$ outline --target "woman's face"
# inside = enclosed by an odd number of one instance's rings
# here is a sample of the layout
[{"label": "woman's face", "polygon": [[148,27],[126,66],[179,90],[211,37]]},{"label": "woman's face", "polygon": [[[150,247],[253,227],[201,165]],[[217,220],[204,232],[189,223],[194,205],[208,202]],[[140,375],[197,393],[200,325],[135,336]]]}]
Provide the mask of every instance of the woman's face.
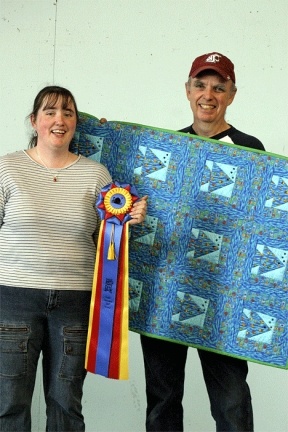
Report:
[{"label": "woman's face", "polygon": [[72,101],[69,102],[63,106],[63,101],[60,95],[58,99],[54,100],[54,104],[47,104],[47,97],[43,102],[39,109],[36,118],[33,114],[31,117],[31,123],[33,127],[37,132],[38,137],[37,141],[37,145],[42,146],[46,146],[54,149],[59,148],[68,147],[74,135],[77,123],[76,109]]}]

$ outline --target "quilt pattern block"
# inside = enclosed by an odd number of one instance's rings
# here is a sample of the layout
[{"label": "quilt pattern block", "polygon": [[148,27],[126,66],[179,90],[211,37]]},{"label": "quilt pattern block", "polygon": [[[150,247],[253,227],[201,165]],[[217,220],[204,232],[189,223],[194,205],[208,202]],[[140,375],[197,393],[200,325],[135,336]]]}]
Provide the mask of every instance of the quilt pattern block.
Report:
[{"label": "quilt pattern block", "polygon": [[81,119],[72,142],[72,151],[101,162],[107,167],[115,181],[130,183],[136,186],[139,196],[148,195],[148,210],[145,222],[130,228],[129,263],[130,330],[150,336],[175,342],[276,367],[287,368],[288,340],[288,158],[196,136],[142,125],[113,121],[102,124],[93,116],[81,112]]}]

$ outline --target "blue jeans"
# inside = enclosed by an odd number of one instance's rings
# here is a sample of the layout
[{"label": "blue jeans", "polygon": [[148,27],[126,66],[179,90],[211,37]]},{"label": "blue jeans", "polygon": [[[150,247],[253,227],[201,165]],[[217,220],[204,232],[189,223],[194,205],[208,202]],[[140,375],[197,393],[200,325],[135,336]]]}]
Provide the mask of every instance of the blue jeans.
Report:
[{"label": "blue jeans", "polygon": [[43,385],[46,404],[46,412],[47,418],[46,431],[84,431],[85,427],[81,404],[83,384],[86,374],[84,367],[86,340],[89,316],[90,299],[91,293],[78,291],[56,291],[8,287],[0,285],[0,383],[1,387],[0,410],[0,430],[4,432],[19,431],[31,431],[31,404],[35,381],[38,360],[41,352],[43,357]]},{"label": "blue jeans", "polygon": [[[141,335],[141,342],[144,359],[147,401],[146,426],[146,431],[169,432],[183,431],[183,413],[182,400],[184,392],[185,367],[188,347],[183,345],[148,337]],[[247,362],[242,360],[202,350],[198,350],[205,382],[210,401],[211,412],[216,424],[216,432],[249,432],[253,431],[253,417],[250,391],[246,379],[248,371]]]}]

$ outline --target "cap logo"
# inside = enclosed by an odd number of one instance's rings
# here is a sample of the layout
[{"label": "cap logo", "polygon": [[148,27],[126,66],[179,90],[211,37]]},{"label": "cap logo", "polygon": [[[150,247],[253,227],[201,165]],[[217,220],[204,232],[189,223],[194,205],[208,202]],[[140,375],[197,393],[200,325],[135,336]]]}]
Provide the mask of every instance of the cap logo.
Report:
[{"label": "cap logo", "polygon": [[209,56],[205,61],[207,62],[216,63],[220,61],[221,55],[217,54],[213,54]]}]

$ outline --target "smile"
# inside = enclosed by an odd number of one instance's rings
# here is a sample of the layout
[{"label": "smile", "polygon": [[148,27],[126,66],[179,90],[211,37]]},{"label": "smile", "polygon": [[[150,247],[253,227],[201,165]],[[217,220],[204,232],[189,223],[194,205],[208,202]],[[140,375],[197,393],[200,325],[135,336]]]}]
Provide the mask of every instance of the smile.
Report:
[{"label": "smile", "polygon": [[200,107],[204,110],[210,110],[215,109],[215,106],[213,105],[199,104]]},{"label": "smile", "polygon": [[52,133],[61,134],[65,134],[65,131],[61,130],[52,130]]}]

